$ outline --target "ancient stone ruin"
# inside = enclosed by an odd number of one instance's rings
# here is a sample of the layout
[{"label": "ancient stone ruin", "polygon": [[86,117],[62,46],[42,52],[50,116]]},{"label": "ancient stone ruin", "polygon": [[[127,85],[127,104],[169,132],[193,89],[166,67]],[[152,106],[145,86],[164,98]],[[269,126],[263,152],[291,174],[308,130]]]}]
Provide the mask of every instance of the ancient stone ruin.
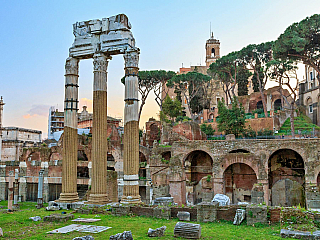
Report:
[{"label": "ancient stone ruin", "polygon": [[93,92],[93,117],[92,140],[92,165],[91,192],[89,196],[89,203],[98,204],[104,204],[108,202],[106,176],[107,160],[107,67],[112,55],[123,54],[125,62],[125,106],[124,113],[125,129],[126,135],[124,141],[124,160],[123,164],[124,172],[124,184],[122,202],[138,203],[140,200],[138,179],[139,163],[138,124],[138,71],[139,49],[135,47],[135,40],[130,30],[131,25],[126,15],[121,14],[107,18],[78,22],[73,25],[73,32],[75,39],[73,44],[69,51],[69,56],[66,61],[65,70],[65,87],[63,161],[62,170],[62,191],[60,195],[59,202],[73,202],[78,201],[77,184],[77,123],[78,99],[78,83],[79,61],[83,59],[93,59],[93,71],[94,75]]}]

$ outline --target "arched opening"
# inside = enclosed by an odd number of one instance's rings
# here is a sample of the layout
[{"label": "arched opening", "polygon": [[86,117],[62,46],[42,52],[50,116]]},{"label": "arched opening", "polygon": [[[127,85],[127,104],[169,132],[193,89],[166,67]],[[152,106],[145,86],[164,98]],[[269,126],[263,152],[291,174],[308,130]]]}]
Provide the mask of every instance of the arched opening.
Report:
[{"label": "arched opening", "polygon": [[304,188],[305,188],[305,176],[304,163],[302,157],[296,152],[290,149],[280,149],[273,153],[270,157],[268,161],[268,173],[269,187],[271,194],[270,199],[271,205],[276,206],[295,206],[299,205],[303,207],[305,206]]},{"label": "arched opening", "polygon": [[171,152],[169,151],[165,152],[164,151],[161,155],[162,157],[161,161],[164,163],[169,163],[171,156]]},{"label": "arched opening", "polygon": [[263,105],[262,100],[261,100],[257,102],[256,109],[263,109]]},{"label": "arched opening", "polygon": [[190,153],[185,160],[185,171],[187,179],[187,190],[188,194],[187,196],[189,203],[196,204],[202,202],[203,197],[201,192],[203,192],[201,179],[207,177],[211,179],[212,173],[213,161],[210,155],[202,150],[197,150]]},{"label": "arched opening", "polygon": [[233,150],[228,153],[250,153],[250,152],[244,149],[236,149],[238,150]]},{"label": "arched opening", "polygon": [[215,49],[213,47],[211,50],[211,57],[215,57]]},{"label": "arched opening", "polygon": [[306,114],[310,117],[311,114],[312,116],[313,112],[313,106],[311,97],[308,97],[306,101],[307,114],[306,112]]},{"label": "arched opening", "polygon": [[274,101],[274,109],[275,111],[280,110],[281,110],[282,106],[281,101],[281,99],[278,99]]},{"label": "arched opening", "polygon": [[224,194],[230,198],[231,203],[236,204],[239,202],[251,202],[251,191],[255,183],[257,183],[257,177],[253,169],[249,165],[242,163],[234,163],[229,166],[224,172]]},{"label": "arched opening", "polygon": [[88,161],[87,155],[86,155],[84,150],[78,150],[78,161]]}]

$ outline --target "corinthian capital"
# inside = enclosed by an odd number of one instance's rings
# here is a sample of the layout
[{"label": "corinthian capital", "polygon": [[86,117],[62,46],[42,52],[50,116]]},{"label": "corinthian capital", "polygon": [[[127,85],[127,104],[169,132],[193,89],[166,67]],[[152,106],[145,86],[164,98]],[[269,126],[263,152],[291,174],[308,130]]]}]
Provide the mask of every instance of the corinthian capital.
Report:
[{"label": "corinthian capital", "polygon": [[108,58],[103,54],[99,53],[93,56],[93,59],[94,71],[107,71],[108,62]]},{"label": "corinthian capital", "polygon": [[125,52],[124,56],[125,64],[125,68],[138,68],[139,56],[139,51],[129,51]]},{"label": "corinthian capital", "polygon": [[65,74],[67,75],[69,74],[78,75],[78,69],[79,63],[79,59],[69,57],[69,58],[66,59],[65,70]]}]

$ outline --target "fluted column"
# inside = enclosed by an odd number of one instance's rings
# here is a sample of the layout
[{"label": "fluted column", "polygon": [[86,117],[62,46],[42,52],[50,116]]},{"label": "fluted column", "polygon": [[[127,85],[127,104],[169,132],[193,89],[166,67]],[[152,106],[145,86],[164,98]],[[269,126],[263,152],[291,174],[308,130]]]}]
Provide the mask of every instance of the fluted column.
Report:
[{"label": "fluted column", "polygon": [[107,68],[108,62],[106,56],[102,54],[95,54],[93,58],[94,70],[93,100],[93,112],[92,135],[92,165],[91,188],[91,192],[89,196],[89,203],[96,204],[104,204],[109,202],[107,194]]},{"label": "fluted column", "polygon": [[78,148],[77,139],[77,122],[78,100],[78,70],[79,60],[75,58],[67,58],[65,68],[65,93],[64,116],[64,126],[63,149],[62,178],[62,191],[60,197],[58,201],[63,202],[74,202],[78,200],[77,185],[77,152]]},{"label": "fluted column", "polygon": [[139,51],[128,51],[124,54],[125,66],[125,91],[124,128],[124,153],[123,160],[124,182],[123,195],[121,201],[123,203],[141,203],[141,198],[139,194],[139,179],[138,175],[139,169],[139,132],[138,111],[139,107],[138,100],[138,71]]}]

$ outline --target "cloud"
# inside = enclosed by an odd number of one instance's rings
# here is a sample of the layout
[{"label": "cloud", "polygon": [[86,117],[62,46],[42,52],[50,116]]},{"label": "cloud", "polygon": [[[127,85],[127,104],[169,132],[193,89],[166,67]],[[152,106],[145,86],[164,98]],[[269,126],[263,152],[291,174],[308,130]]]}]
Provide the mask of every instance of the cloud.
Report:
[{"label": "cloud", "polygon": [[31,109],[28,111],[26,115],[23,115],[23,118],[26,119],[27,119],[39,116],[48,116],[49,112],[49,110],[50,106],[48,105],[32,105]]}]

